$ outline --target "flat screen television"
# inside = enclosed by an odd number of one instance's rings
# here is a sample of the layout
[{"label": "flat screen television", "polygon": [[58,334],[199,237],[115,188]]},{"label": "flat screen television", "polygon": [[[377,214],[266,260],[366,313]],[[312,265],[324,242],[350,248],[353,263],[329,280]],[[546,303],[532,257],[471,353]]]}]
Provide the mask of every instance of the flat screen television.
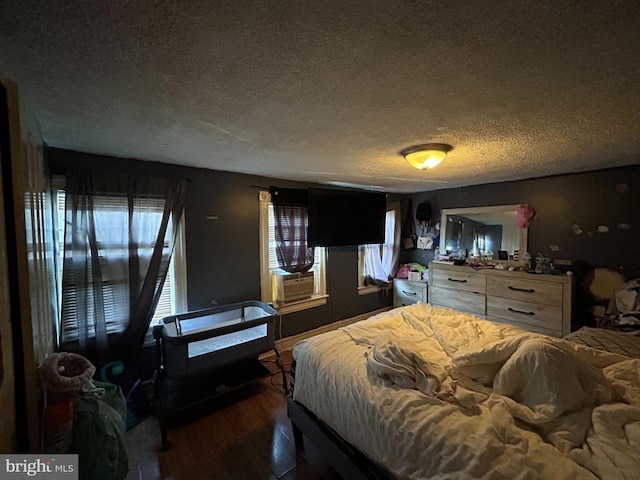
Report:
[{"label": "flat screen television", "polygon": [[311,188],[309,192],[308,201],[308,242],[309,246],[327,247],[384,243],[385,235],[386,197],[385,193],[374,192],[320,189]]}]

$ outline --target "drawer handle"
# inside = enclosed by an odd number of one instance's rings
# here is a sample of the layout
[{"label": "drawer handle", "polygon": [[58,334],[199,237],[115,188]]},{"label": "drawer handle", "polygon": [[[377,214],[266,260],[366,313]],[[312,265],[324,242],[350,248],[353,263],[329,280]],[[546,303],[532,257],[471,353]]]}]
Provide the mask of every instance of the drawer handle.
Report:
[{"label": "drawer handle", "polygon": [[410,295],[417,296],[417,293],[415,292],[410,292],[403,290],[402,289],[402,293],[407,294],[405,295]]},{"label": "drawer handle", "polygon": [[534,316],[535,314],[534,312],[530,312],[522,311],[508,307],[508,310],[515,313],[518,313],[526,315]]},{"label": "drawer handle", "polygon": [[454,279],[449,277],[448,280],[449,281],[454,282],[465,283],[468,281],[465,279],[460,280],[458,279]]},{"label": "drawer handle", "polygon": [[508,286],[508,289],[515,291],[530,293],[535,293],[535,290],[533,289],[524,289],[511,286]]}]

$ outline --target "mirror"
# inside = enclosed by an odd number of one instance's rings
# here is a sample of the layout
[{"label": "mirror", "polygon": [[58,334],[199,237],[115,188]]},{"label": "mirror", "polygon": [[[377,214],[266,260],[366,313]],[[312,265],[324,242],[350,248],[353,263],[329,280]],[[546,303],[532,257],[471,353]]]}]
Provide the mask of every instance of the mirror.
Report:
[{"label": "mirror", "polygon": [[500,261],[506,264],[517,265],[522,263],[524,253],[527,251],[527,239],[528,229],[517,227],[516,220],[519,204],[484,207],[474,207],[442,210],[440,229],[440,255],[450,258],[460,258],[461,251],[470,258],[491,258],[495,261]]}]

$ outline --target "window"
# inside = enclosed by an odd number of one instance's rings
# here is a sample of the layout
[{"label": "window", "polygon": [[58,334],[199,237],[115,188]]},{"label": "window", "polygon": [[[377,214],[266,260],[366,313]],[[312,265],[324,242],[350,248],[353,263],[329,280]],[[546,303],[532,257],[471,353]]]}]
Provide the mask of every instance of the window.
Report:
[{"label": "window", "polygon": [[[288,273],[279,268],[276,255],[275,224],[273,209],[268,192],[263,191],[259,193],[260,209],[260,240],[261,262],[261,297],[263,302],[276,302],[276,275]],[[325,258],[325,249],[317,246],[314,252],[314,264],[310,271],[314,273],[315,293],[309,298],[279,305],[279,313],[287,313],[317,306],[326,303]]]},{"label": "window", "polygon": [[[184,214],[179,223],[177,235],[166,279],[150,325],[157,324],[164,317],[186,310],[186,263],[184,233]],[[58,188],[54,188],[57,204],[57,270],[58,290],[62,291],[65,227],[65,191],[61,187],[64,183],[64,177],[55,177],[54,183]],[[108,263],[112,271],[125,271],[127,262],[122,260],[128,258],[128,253],[117,249],[109,248],[108,241],[98,245],[100,252],[100,266],[105,269]],[[116,224],[122,211],[126,211],[126,198],[109,196],[97,197],[99,204],[95,205],[103,215],[113,216]],[[61,319],[57,329],[61,344],[76,341],[78,335],[74,320],[70,316],[66,319]],[[111,276],[111,280],[106,287],[104,298],[105,305],[115,305],[123,291],[120,287],[116,276]],[[141,199],[145,207],[143,215],[154,216],[162,215],[163,203],[150,198]],[[125,326],[121,320],[115,316],[115,309],[106,307],[107,315],[112,314],[107,320],[107,333],[121,332]],[[74,310],[75,296],[59,294],[60,307],[65,303],[65,311],[72,315]]]},{"label": "window", "polygon": [[186,247],[184,231],[184,213],[180,221],[171,261],[163,289],[151,322],[151,326],[158,324],[164,317],[187,311],[187,296],[186,287],[187,283],[186,272]]},{"label": "window", "polygon": [[385,222],[385,243],[378,245],[361,245],[358,250],[359,256],[359,275],[358,288],[359,294],[364,294],[378,291],[379,287],[375,285],[367,285],[366,278],[370,278],[384,282],[388,281],[389,276],[393,276],[397,268],[399,251],[400,235],[400,207],[399,202],[395,202],[389,205],[386,215]]}]

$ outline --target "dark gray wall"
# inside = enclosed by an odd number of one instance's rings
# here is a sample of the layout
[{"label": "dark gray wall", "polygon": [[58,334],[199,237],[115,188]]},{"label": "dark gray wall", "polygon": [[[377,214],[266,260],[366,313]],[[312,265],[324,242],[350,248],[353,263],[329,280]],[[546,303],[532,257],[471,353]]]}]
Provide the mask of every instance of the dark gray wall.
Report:
[{"label": "dark gray wall", "polygon": [[[424,199],[430,202],[433,214],[437,219],[441,209],[506,204],[528,203],[537,213],[529,232],[529,251],[547,253],[553,257],[584,261],[591,267],[607,267],[620,271],[628,279],[640,276],[640,165],[620,168],[502,183],[490,184],[420,193],[411,196],[414,207]],[[207,308],[213,299],[221,304],[260,298],[259,249],[259,212],[257,187],[272,186],[305,188],[311,185],[283,180],[158,163],[87,154],[49,148],[47,155],[52,171],[72,165],[117,171],[181,177],[190,179],[187,191],[186,227],[188,286],[188,305],[190,309]],[[357,292],[357,247],[337,247],[328,249],[327,286],[330,296],[327,305],[284,316],[282,324],[282,335],[287,336],[390,305],[392,300],[376,294],[359,296]],[[401,262],[415,261],[426,264],[433,259],[433,250],[416,250],[401,253]],[[571,228],[575,223],[583,229],[582,235],[576,235]],[[607,225],[609,233],[597,233],[598,225]],[[630,231],[623,231],[616,226],[621,223],[630,225]],[[550,250],[549,245],[558,245],[558,253]],[[207,216],[217,216],[218,220],[207,220]],[[402,211],[405,216],[407,205],[405,200]]]},{"label": "dark gray wall", "polygon": [[[640,278],[640,165],[517,181],[474,186],[420,193],[412,196],[413,205],[426,200],[430,202],[434,215],[439,219],[440,209],[527,203],[537,212],[529,230],[528,249],[533,256],[538,252],[547,253],[553,258],[562,258],[584,262],[588,268],[605,267],[618,271],[627,279]],[[401,253],[401,262],[415,261],[426,264],[433,259],[433,251],[418,250]],[[609,233],[598,233],[597,228],[601,225],[609,227]],[[578,236],[574,233],[572,225],[579,225],[583,232]],[[620,223],[630,225],[628,232],[617,227]],[[551,244],[560,248],[556,253],[550,249]],[[403,213],[408,209],[405,203]]]},{"label": "dark gray wall", "polygon": [[[224,304],[260,298],[259,204],[257,187],[268,187],[272,185],[295,188],[306,188],[313,185],[270,178],[186,167],[161,163],[109,157],[56,149],[48,149],[47,156],[50,168],[54,172],[69,166],[80,166],[112,171],[122,171],[140,174],[172,176],[189,179],[185,212],[186,238],[188,307],[192,310],[210,307],[212,300]],[[282,333],[284,337],[390,305],[392,299],[373,294],[358,296],[357,247],[329,248],[327,264],[327,286],[329,297],[326,305],[287,315],[282,318]],[[208,216],[216,216],[217,220],[208,220]]]}]

